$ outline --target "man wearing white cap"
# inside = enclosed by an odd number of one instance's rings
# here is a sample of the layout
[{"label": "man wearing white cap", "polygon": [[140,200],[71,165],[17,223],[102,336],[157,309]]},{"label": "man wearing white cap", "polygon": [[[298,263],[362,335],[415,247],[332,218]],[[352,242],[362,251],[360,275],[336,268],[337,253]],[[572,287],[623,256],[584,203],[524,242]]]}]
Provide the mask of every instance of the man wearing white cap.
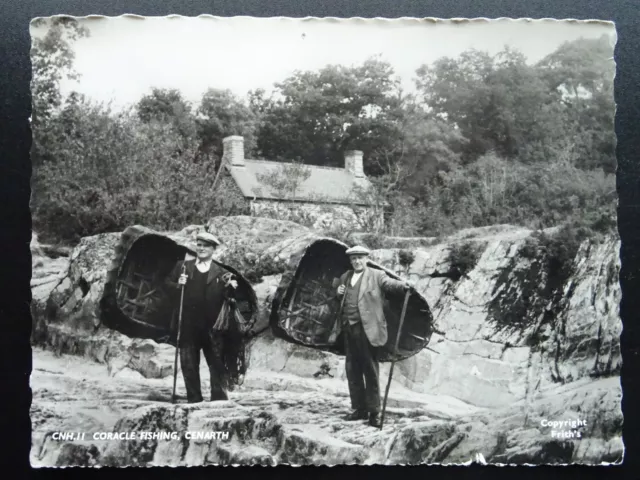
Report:
[{"label": "man wearing white cap", "polygon": [[223,383],[224,364],[221,356],[222,352],[221,337],[210,331],[221,311],[225,298],[233,297],[233,290],[238,286],[235,280],[225,282],[222,277],[227,272],[211,260],[216,247],[221,243],[216,237],[207,232],[202,232],[197,235],[196,252],[196,259],[178,262],[169,277],[169,284],[177,288],[184,284],[184,297],[180,338],[180,362],[189,403],[203,402],[199,370],[201,349],[203,352],[210,371],[211,401],[228,399]]},{"label": "man wearing white cap", "polygon": [[379,428],[381,424],[380,413],[380,401],[379,368],[375,349],[385,346],[388,339],[386,321],[383,310],[383,292],[403,292],[412,287],[408,283],[390,278],[384,271],[367,267],[369,250],[361,246],[355,246],[346,251],[353,268],[341,276],[337,292],[340,296],[344,295],[341,322],[345,340],[346,370],[353,412],[346,416],[347,420],[368,419],[370,425]]}]

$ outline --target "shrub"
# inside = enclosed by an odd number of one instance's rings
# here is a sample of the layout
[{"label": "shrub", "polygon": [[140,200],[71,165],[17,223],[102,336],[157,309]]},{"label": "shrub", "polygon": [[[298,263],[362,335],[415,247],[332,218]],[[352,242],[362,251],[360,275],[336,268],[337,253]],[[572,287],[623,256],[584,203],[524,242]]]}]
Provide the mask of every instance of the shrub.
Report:
[{"label": "shrub", "polygon": [[555,284],[562,284],[572,273],[574,260],[581,245],[585,240],[598,241],[602,238],[602,235],[579,222],[574,222],[563,225],[555,234],[548,234],[539,230],[528,237],[518,251],[519,256],[532,260],[538,258],[543,261],[548,278]]},{"label": "shrub", "polygon": [[582,242],[589,238],[593,238],[593,233],[587,228],[582,226],[568,225],[563,225],[555,235],[541,235],[541,246],[547,272],[548,276],[551,281],[562,283],[572,274],[573,268],[573,262]]},{"label": "shrub", "polygon": [[361,236],[361,241],[368,249],[374,250],[384,248],[384,235],[380,233],[368,233]]},{"label": "shrub", "polygon": [[540,245],[538,235],[535,234],[526,238],[523,244],[519,247],[518,254],[520,256],[527,259],[532,260],[538,256],[539,250]]},{"label": "shrub", "polygon": [[404,249],[398,252],[399,262],[402,267],[407,268],[414,262],[415,258],[415,255],[413,251]]},{"label": "shrub", "polygon": [[355,242],[352,236],[352,231],[340,225],[334,225],[329,229],[324,231],[323,235],[327,237],[332,238],[341,242],[347,245],[351,245]]},{"label": "shrub", "polygon": [[450,265],[451,270],[457,277],[466,275],[475,268],[480,257],[481,249],[478,245],[472,242],[465,242],[452,245],[447,259]]},{"label": "shrub", "polygon": [[334,376],[329,372],[331,372],[331,368],[330,364],[326,361],[323,361],[320,366],[319,370],[313,375],[315,378],[332,377]]},{"label": "shrub", "polygon": [[283,273],[285,269],[284,265],[277,262],[271,257],[264,256],[259,258],[256,262],[245,270],[244,275],[253,284],[261,283],[263,281],[263,277],[275,275]]},{"label": "shrub", "polygon": [[424,219],[428,217],[429,213],[424,203],[415,198],[398,193],[388,199],[390,207],[387,209],[386,224],[387,233],[391,236],[408,236],[410,237],[422,235],[424,229],[421,226],[424,221]]},{"label": "shrub", "polygon": [[58,139],[65,149],[58,150],[56,158],[38,167],[34,174],[34,191],[32,203],[35,227],[50,241],[73,242],[84,236],[113,231],[120,231],[132,224],[141,224],[161,230],[177,230],[189,224],[200,223],[211,216],[244,213],[245,206],[242,198],[226,190],[224,182],[220,182],[215,192],[211,188],[216,173],[212,162],[195,162],[195,146],[185,146],[184,140],[170,125],[157,122],[146,124],[129,112],[111,114],[106,108],[86,104],[78,106],[75,121],[70,123],[64,138]]},{"label": "shrub", "polygon": [[611,234],[616,229],[615,194],[615,176],[599,170],[582,170],[566,162],[555,162],[526,165],[514,160],[507,161],[489,153],[471,164],[440,173],[431,183],[427,194],[424,198],[424,213],[419,234],[426,235],[447,234],[460,229],[495,224],[514,224],[536,229],[552,227],[567,222],[579,222],[602,234]]}]

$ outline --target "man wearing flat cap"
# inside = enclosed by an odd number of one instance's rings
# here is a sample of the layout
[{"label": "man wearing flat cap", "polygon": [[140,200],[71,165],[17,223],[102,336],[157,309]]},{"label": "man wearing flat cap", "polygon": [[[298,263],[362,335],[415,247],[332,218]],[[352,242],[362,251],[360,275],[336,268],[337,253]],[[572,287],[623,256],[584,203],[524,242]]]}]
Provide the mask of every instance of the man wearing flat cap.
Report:
[{"label": "man wearing flat cap", "polygon": [[[237,280],[227,280],[228,273],[211,260],[214,252],[220,242],[212,233],[202,232],[197,235],[196,258],[177,262],[169,277],[168,284],[178,290],[184,284],[184,296],[179,346],[180,363],[187,392],[187,402],[192,403],[202,402],[200,375],[200,352],[203,352],[209,368],[211,389],[211,401],[228,399],[227,393],[224,387],[224,364],[222,358],[222,337],[211,330],[220,313],[225,299],[233,299],[234,292],[237,287]],[[177,331],[177,323],[174,331]]]},{"label": "man wearing flat cap", "polygon": [[340,321],[344,335],[346,360],[345,364],[351,400],[352,412],[344,419],[349,420],[369,419],[369,425],[379,428],[381,424],[380,409],[379,365],[377,359],[376,350],[386,344],[388,339],[386,319],[383,310],[383,293],[388,292],[403,292],[412,288],[408,283],[390,278],[384,271],[367,267],[367,260],[369,250],[361,246],[354,246],[346,251],[353,269],[342,275],[337,292],[339,296],[344,296]]}]

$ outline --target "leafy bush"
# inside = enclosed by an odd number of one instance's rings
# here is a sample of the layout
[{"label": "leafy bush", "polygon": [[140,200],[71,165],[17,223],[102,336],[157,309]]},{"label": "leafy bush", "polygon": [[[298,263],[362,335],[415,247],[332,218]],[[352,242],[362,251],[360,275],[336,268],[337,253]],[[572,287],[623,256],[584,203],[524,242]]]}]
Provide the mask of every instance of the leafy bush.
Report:
[{"label": "leafy bush", "polygon": [[377,233],[368,233],[361,236],[361,241],[368,249],[374,250],[384,248],[384,235]]},{"label": "leafy bush", "polygon": [[466,275],[475,268],[480,257],[481,251],[481,247],[473,242],[465,242],[463,243],[458,243],[451,246],[447,259],[450,265],[451,270],[457,277]]},{"label": "leafy bush", "polygon": [[319,370],[313,375],[316,378],[332,377],[334,376],[330,373],[331,371],[331,366],[327,361],[323,361],[320,366]]},{"label": "leafy bush", "polygon": [[429,213],[424,203],[412,197],[399,193],[388,199],[390,205],[386,220],[387,233],[391,236],[405,236],[412,237],[421,235],[422,231],[422,224],[429,215]]},{"label": "leafy bush", "polygon": [[602,234],[578,222],[573,222],[563,225],[555,234],[548,234],[539,230],[526,239],[524,244],[520,248],[518,252],[520,256],[531,260],[538,258],[543,261],[548,277],[552,282],[562,284],[573,272],[573,262],[582,243],[586,240],[597,242],[603,238]]},{"label": "leafy bush", "polygon": [[278,263],[269,257],[261,257],[252,265],[245,270],[243,274],[253,284],[261,283],[263,281],[263,277],[275,275],[283,273],[285,269],[283,265]]},{"label": "leafy bush", "polygon": [[583,226],[565,225],[560,228],[556,234],[550,236],[541,234],[541,245],[544,256],[548,277],[553,281],[563,282],[572,274],[574,259],[581,245],[586,239],[593,238],[593,233],[587,228]]},{"label": "leafy bush", "polygon": [[69,113],[75,115],[60,143],[56,158],[40,166],[34,173],[34,192],[32,201],[35,227],[50,241],[75,241],[84,236],[105,232],[123,230],[126,226],[137,223],[162,230],[181,228],[189,224],[200,223],[217,214],[242,213],[245,208],[242,197],[224,189],[224,182],[213,192],[211,188],[216,173],[211,162],[202,163],[194,161],[195,147],[185,148],[183,138],[170,125],[157,122],[143,123],[130,112],[112,114],[107,108],[84,103]]},{"label": "leafy bush", "polygon": [[404,249],[398,252],[399,260],[400,265],[406,268],[407,268],[413,263],[415,259],[415,255],[413,251]]},{"label": "leafy bush", "polygon": [[535,259],[539,253],[539,245],[540,247],[539,236],[535,233],[531,236],[526,238],[524,243],[520,247],[518,251],[518,255],[523,258],[531,260]]},{"label": "leafy bush", "polygon": [[425,202],[426,212],[421,224],[421,233],[425,235],[446,234],[464,228],[485,226],[495,224],[512,224],[536,229],[552,227],[569,221],[583,224],[601,233],[612,233],[616,227],[615,196],[615,176],[598,170],[581,170],[566,162],[527,165],[514,161],[506,161],[493,154],[487,154],[470,165],[443,172],[435,179]]},{"label": "leafy bush", "polygon": [[322,233],[327,237],[332,238],[350,246],[354,243],[351,229],[347,229],[342,225],[334,225],[329,229],[326,230]]},{"label": "leafy bush", "polygon": [[269,276],[284,273],[286,266],[284,262],[277,262],[272,257],[261,255],[249,245],[241,241],[228,242],[227,247],[218,258],[219,261],[235,268],[240,271],[247,280],[253,284],[261,283],[264,276]]}]

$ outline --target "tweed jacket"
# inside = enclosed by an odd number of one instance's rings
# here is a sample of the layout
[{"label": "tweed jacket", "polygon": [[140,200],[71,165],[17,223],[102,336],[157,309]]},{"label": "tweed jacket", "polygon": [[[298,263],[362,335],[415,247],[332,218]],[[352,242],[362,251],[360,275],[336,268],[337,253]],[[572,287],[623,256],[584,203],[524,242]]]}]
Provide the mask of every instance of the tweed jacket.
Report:
[{"label": "tweed jacket", "polygon": [[[377,347],[383,347],[387,342],[388,338],[386,321],[383,309],[384,293],[396,292],[401,293],[405,291],[405,282],[393,279],[383,271],[366,266],[362,275],[358,298],[358,307],[364,331],[372,346]],[[353,274],[353,270],[349,270],[340,277],[340,284],[346,285]]]}]

